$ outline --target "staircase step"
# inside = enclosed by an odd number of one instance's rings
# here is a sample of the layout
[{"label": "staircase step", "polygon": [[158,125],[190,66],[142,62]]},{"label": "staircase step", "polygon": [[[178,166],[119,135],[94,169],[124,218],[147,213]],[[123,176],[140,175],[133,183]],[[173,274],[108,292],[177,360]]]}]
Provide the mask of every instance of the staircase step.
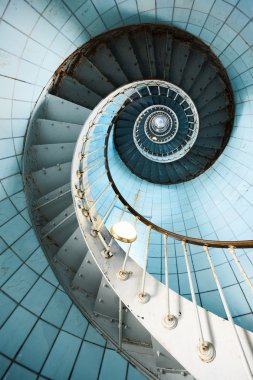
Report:
[{"label": "staircase step", "polygon": [[[154,29],[153,34],[154,52],[155,56],[156,74],[157,78],[164,79],[165,79],[165,64],[166,58],[168,55],[168,40],[167,33],[161,30],[155,30]],[[161,52],[165,52],[162,55]]]},{"label": "staircase step", "polygon": [[180,41],[179,41],[175,39],[173,41],[173,48],[171,60],[170,72],[169,81],[175,84],[176,85],[180,85],[184,72],[185,67],[187,64],[188,57],[190,53],[190,47],[188,44],[184,44]]},{"label": "staircase step", "polygon": [[130,32],[129,35],[129,39],[133,48],[134,53],[137,59],[143,78],[147,79],[152,77],[151,67],[150,66],[150,62],[148,58],[147,46],[146,39],[147,39],[145,30],[137,30],[134,32]]},{"label": "staircase step", "polygon": [[103,98],[107,96],[110,93],[115,90],[115,87],[101,71],[86,57],[82,57],[78,64],[75,68],[73,73],[73,77],[77,79],[83,85],[90,89],[99,96]]},{"label": "staircase step", "polygon": [[[75,216],[75,212],[73,204],[70,204],[67,208],[62,211],[55,217],[50,221],[43,227],[42,226],[41,232],[42,236],[50,236],[55,230],[60,228],[62,230],[64,226],[65,231],[68,228],[63,224],[68,224],[69,220],[77,218]],[[68,230],[67,233],[70,235]],[[65,242],[66,238],[64,241]]]},{"label": "staircase step", "polygon": [[103,277],[99,287],[98,291],[94,308],[94,312],[98,314],[111,319],[111,318],[117,320],[119,319],[119,299],[118,297],[112,289],[104,277]]},{"label": "staircase step", "polygon": [[225,93],[221,93],[213,99],[209,101],[207,99],[205,102],[201,102],[202,104],[194,102],[198,110],[199,116],[202,117],[209,112],[213,113],[219,110],[221,110],[226,103],[226,100]]},{"label": "staircase step", "polygon": [[70,162],[72,159],[75,146],[75,143],[57,143],[53,144],[47,144],[35,145],[31,146],[29,153],[31,159],[33,163],[31,170],[34,170],[43,168],[47,168],[57,164],[61,164],[63,163]]},{"label": "staircase step", "polygon": [[78,227],[73,233],[61,247],[55,256],[56,260],[58,260],[75,272],[77,272],[84,259],[86,254],[87,254],[88,249],[85,244],[80,228]]},{"label": "staircase step", "polygon": [[102,43],[92,51],[89,55],[89,59],[98,69],[110,82],[113,86],[118,87],[129,82],[125,74],[122,70],[119,64],[109,48],[105,43]]},{"label": "staircase step", "polygon": [[187,64],[184,70],[183,76],[181,82],[181,88],[189,94],[191,88],[197,79],[199,74],[201,71],[206,59],[206,56],[202,53],[196,50],[192,49],[191,48],[190,54],[188,58]]},{"label": "staircase step", "polygon": [[43,119],[37,119],[36,122],[37,126],[36,133],[36,144],[50,144],[76,142],[79,135],[83,126],[84,125],[70,123],[51,120]]},{"label": "staircase step", "polygon": [[71,204],[73,203],[72,198],[70,186],[70,182],[52,191],[43,196],[33,203],[33,210],[39,210],[40,213],[47,221],[52,219]]},{"label": "staircase step", "polygon": [[213,81],[217,74],[217,73],[216,69],[212,66],[211,66],[206,62],[202,67],[200,72],[190,89],[189,94],[192,100],[195,101],[203,92],[208,85]]},{"label": "staircase step", "polygon": [[62,98],[70,101],[80,106],[85,107],[89,109],[92,109],[104,98],[96,93],[79,82],[74,78],[70,76],[64,76],[58,89],[57,95]]},{"label": "staircase step", "polygon": [[74,288],[78,288],[89,294],[91,296],[95,298],[96,298],[101,282],[102,274],[100,270],[94,260],[90,252],[88,251],[73,280],[72,285]]},{"label": "staircase step", "polygon": [[41,169],[37,171],[31,173],[35,186],[39,191],[41,195],[45,195],[50,192],[64,185],[70,181],[71,166],[71,162],[69,162],[57,166],[57,165],[45,169]]},{"label": "staircase step", "polygon": [[119,35],[115,35],[112,40],[110,40],[108,44],[115,58],[119,64],[126,77],[128,78],[128,82],[144,79],[142,74],[136,57],[131,44],[130,40],[126,34],[121,34]]},{"label": "staircase step", "polygon": [[58,97],[54,95],[47,94],[43,105],[44,111],[44,118],[46,119],[64,122],[65,123],[73,123],[83,125],[85,121],[90,114],[91,110],[85,107],[83,107],[72,102]]},{"label": "staircase step", "polygon": [[[225,87],[224,82],[220,80],[222,79],[220,77],[216,76],[212,81],[208,83],[204,90],[200,93],[199,97],[194,100],[195,103],[198,109],[207,103],[210,107],[210,112],[211,110],[211,106],[210,102],[214,99],[216,99],[220,94],[224,94]],[[225,96],[221,99],[222,101],[223,102],[219,103],[224,105]]]},{"label": "staircase step", "polygon": [[202,125],[205,126],[211,127],[212,126],[226,122],[229,118],[229,116],[226,110],[224,109],[222,110],[220,110],[211,115],[207,115],[203,118],[201,120]]}]

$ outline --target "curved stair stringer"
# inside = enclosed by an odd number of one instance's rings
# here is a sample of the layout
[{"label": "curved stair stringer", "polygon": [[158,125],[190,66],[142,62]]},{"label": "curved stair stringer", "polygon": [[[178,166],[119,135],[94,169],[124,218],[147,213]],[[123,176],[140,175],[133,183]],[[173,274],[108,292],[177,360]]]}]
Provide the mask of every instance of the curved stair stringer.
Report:
[{"label": "curved stair stringer", "polygon": [[[193,303],[170,289],[170,303],[172,312],[178,319],[178,326],[172,330],[168,330],[161,324],[166,314],[166,287],[152,276],[146,273],[145,292],[150,295],[150,301],[142,305],[137,298],[137,294],[141,288],[142,269],[133,259],[128,258],[127,270],[133,274],[125,281],[118,279],[117,274],[123,263],[125,253],[115,242],[111,248],[113,255],[110,259],[105,259],[101,254],[104,246],[98,237],[94,238],[90,233],[92,225],[88,219],[83,216],[80,209],[76,207],[79,223],[86,243],[95,261],[113,290],[130,311],[159,343],[197,379],[213,380],[214,378],[222,380],[237,380],[243,376],[244,372],[243,362],[240,356],[234,336],[231,332],[231,327],[228,321],[198,306],[199,313],[205,339],[213,343],[216,353],[215,359],[209,363],[205,363],[198,357],[197,348],[199,341],[197,324],[195,318]],[[253,334],[237,325],[236,328],[252,370],[253,370],[252,354],[253,342]],[[229,363],[226,367],[223,363]],[[104,236],[107,232],[103,230]]]}]

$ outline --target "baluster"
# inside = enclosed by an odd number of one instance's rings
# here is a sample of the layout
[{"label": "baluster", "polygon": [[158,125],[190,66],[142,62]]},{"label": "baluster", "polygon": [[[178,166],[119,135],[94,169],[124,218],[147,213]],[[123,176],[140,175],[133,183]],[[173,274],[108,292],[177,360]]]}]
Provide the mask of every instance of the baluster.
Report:
[{"label": "baluster", "polygon": [[242,266],[239,260],[235,251],[235,248],[232,246],[228,248],[228,249],[237,265],[243,276],[244,277],[247,284],[252,292],[253,292],[253,287],[251,282]]},{"label": "baluster", "polygon": [[98,232],[99,232],[103,225],[106,219],[114,206],[117,199],[118,199],[118,195],[115,195],[115,196],[109,206],[107,210],[98,227],[91,230],[91,234],[92,236],[96,236]]},{"label": "baluster", "polygon": [[101,146],[98,148],[92,151],[88,151],[83,153],[80,153],[80,160],[86,158],[88,156],[90,156],[100,151],[100,150],[105,148],[105,145],[104,145],[102,146]]},{"label": "baluster", "polygon": [[209,253],[208,247],[204,245],[204,250],[206,253],[209,263],[210,267],[212,271],[215,282],[224,308],[229,322],[232,330],[236,339],[242,360],[247,374],[247,378],[251,380],[252,380],[252,375],[250,367],[247,359],[241,342],[236,328],[232,317],[225,297],[217,275]]},{"label": "baluster", "polygon": [[88,204],[88,200],[87,202],[87,206],[83,208],[84,211],[83,212],[84,216],[88,216],[90,212],[95,206],[99,201],[107,190],[111,185],[111,182],[109,182],[105,188],[101,191],[96,199],[93,204],[89,207]]},{"label": "baluster", "polygon": [[83,139],[83,142],[86,143],[88,141],[95,141],[105,137],[108,136],[108,133],[104,133],[98,134],[99,133],[95,134],[92,134],[90,137],[86,135]]},{"label": "baluster", "polygon": [[200,358],[205,362],[210,362],[214,359],[215,355],[215,350],[213,345],[209,342],[204,340],[203,333],[200,320],[196,298],[194,290],[192,278],[189,264],[188,255],[187,249],[185,241],[182,241],[183,248],[187,271],[191,294],[192,300],[194,307],[195,312],[195,316],[199,333],[199,337],[198,352]]},{"label": "baluster", "polygon": [[148,259],[148,255],[150,239],[151,226],[152,225],[148,226],[148,233],[146,243],[146,249],[144,261],[144,265],[142,278],[141,287],[141,291],[137,294],[138,300],[139,302],[144,303],[148,302],[149,298],[150,298],[149,294],[145,292],[145,284],[147,268]]},{"label": "baluster", "polygon": [[[107,247],[108,248],[103,249],[101,253],[101,255],[105,257],[105,258],[109,258],[112,257],[112,252],[111,254],[110,249],[112,245],[114,239],[115,238],[111,237],[110,241]],[[126,206],[124,206],[120,217],[119,220],[120,222],[123,216],[125,211],[126,211],[128,207]]]},{"label": "baluster", "polygon": [[93,164],[89,166],[84,167],[83,169],[79,170],[76,171],[76,175],[78,178],[82,178],[83,174],[88,172],[95,167],[102,163],[105,159],[104,156],[103,158],[97,161]]},{"label": "baluster", "polygon": [[163,235],[164,239],[164,249],[165,269],[165,274],[166,294],[166,299],[167,309],[167,313],[163,319],[163,323],[166,328],[171,329],[175,328],[177,325],[177,318],[173,315],[171,313],[170,307],[169,280],[168,261],[168,250],[167,241],[168,237],[167,235]]},{"label": "baluster", "polygon": [[87,193],[95,183],[105,176],[106,172],[105,170],[103,173],[102,171],[102,174],[96,178],[93,182],[89,182],[84,185],[86,186],[88,183],[88,185],[89,186],[85,187],[84,188],[84,192]]}]

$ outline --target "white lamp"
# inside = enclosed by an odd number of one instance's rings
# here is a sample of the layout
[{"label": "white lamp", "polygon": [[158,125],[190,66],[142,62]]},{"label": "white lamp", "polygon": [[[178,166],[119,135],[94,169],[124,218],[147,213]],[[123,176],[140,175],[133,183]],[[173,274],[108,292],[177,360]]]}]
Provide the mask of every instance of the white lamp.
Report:
[{"label": "white lamp", "polygon": [[117,240],[122,241],[120,242],[130,243],[134,242],[137,238],[137,233],[135,227],[130,223],[126,221],[119,221],[112,226],[110,230],[111,235]]}]

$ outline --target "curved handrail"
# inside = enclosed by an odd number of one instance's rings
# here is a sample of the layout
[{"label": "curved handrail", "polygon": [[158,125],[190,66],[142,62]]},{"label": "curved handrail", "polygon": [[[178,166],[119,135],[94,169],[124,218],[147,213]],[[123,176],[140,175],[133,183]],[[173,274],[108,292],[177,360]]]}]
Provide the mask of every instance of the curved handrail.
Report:
[{"label": "curved handrail", "polygon": [[[89,180],[85,183],[84,176],[88,180],[88,163],[87,156],[94,151],[86,150],[92,137],[91,131],[96,124],[94,116],[90,115],[85,124],[88,128],[85,136],[79,136],[73,162],[72,173],[72,186],[75,208],[81,230],[89,248],[96,262],[120,298],[134,314],[138,318],[140,314],[146,312],[145,322],[141,321],[146,328],[152,333],[152,326],[156,325],[158,320],[163,321],[163,326],[171,330],[178,325],[178,318],[175,312],[175,299],[172,292],[169,288],[169,273],[167,264],[168,256],[167,235],[182,242],[193,306],[194,316],[198,330],[199,342],[197,347],[199,359],[210,364],[216,356],[222,365],[220,351],[221,344],[216,344],[220,354],[216,355],[216,347],[213,342],[218,342],[217,337],[211,336],[203,328],[202,318],[206,320],[206,311],[198,307],[192,277],[186,242],[192,244],[202,246],[203,252],[208,259],[210,266],[228,321],[229,328],[233,331],[239,349],[240,357],[250,380],[252,376],[252,367],[249,362],[245,341],[242,336],[239,336],[225,297],[211,257],[207,247],[229,248],[237,265],[252,291],[252,285],[247,275],[236,256],[234,248],[248,248],[253,247],[253,241],[217,241],[194,238],[174,233],[156,225],[139,214],[125,199],[119,191],[112,177],[108,160],[108,150],[110,134],[117,118],[117,114],[124,106],[124,102],[121,104],[114,102],[119,108],[110,119],[110,123],[101,123],[105,127],[105,136],[101,149],[107,175],[108,183],[95,198],[87,196],[87,189],[91,187]],[[136,267],[129,256],[131,244],[124,255],[115,254],[115,240],[106,227],[105,222],[118,199],[135,217],[135,221],[139,220],[148,227],[143,268]],[[166,299],[167,307],[158,308],[160,313],[158,317],[152,320],[154,305],[161,304],[160,300],[164,295],[163,284],[148,273],[148,258],[151,228],[164,235],[164,244],[166,287]],[[106,191],[111,188],[115,191],[113,199],[102,218],[98,213],[97,205]],[[167,340],[163,340],[164,331],[155,328],[153,335],[170,353],[171,347],[166,345]],[[131,283],[129,289],[132,293],[126,292],[122,281],[131,277]],[[109,102],[113,102],[114,92],[111,98],[104,100],[100,113],[103,113],[103,109]],[[146,303],[147,307],[143,308],[133,301],[136,296],[140,305]],[[184,328],[178,331],[185,331],[181,317],[179,325]],[[116,243],[117,250],[122,251],[121,247]],[[122,210],[120,221],[126,210]],[[100,161],[96,160],[95,164],[90,166],[98,165]],[[95,115],[98,110],[98,107],[93,111]],[[221,319],[215,319],[217,325]],[[189,320],[187,316],[187,326],[189,326]],[[173,302],[169,301],[172,294]],[[97,119],[97,125],[99,125],[100,119]],[[126,263],[128,259],[128,266],[126,271]],[[136,276],[130,276],[133,272]],[[135,292],[137,288],[139,290],[137,294]],[[176,304],[178,304],[178,298],[176,298]],[[222,350],[223,356],[226,350]],[[161,311],[165,314],[161,316]],[[184,307],[184,316],[186,308]]]},{"label": "curved handrail", "polygon": [[151,227],[154,230],[158,232],[172,237],[177,240],[183,241],[194,245],[205,246],[216,248],[227,248],[231,247],[240,248],[253,248],[253,240],[231,241],[205,240],[205,239],[195,238],[180,234],[169,231],[155,224],[141,215],[141,214],[132,207],[121,194],[114,181],[109,167],[108,158],[108,143],[111,131],[114,125],[114,122],[117,117],[116,115],[112,122],[107,131],[107,134],[105,140],[105,145],[104,152],[106,172],[110,183],[115,193],[126,208],[137,218],[144,224]]}]

